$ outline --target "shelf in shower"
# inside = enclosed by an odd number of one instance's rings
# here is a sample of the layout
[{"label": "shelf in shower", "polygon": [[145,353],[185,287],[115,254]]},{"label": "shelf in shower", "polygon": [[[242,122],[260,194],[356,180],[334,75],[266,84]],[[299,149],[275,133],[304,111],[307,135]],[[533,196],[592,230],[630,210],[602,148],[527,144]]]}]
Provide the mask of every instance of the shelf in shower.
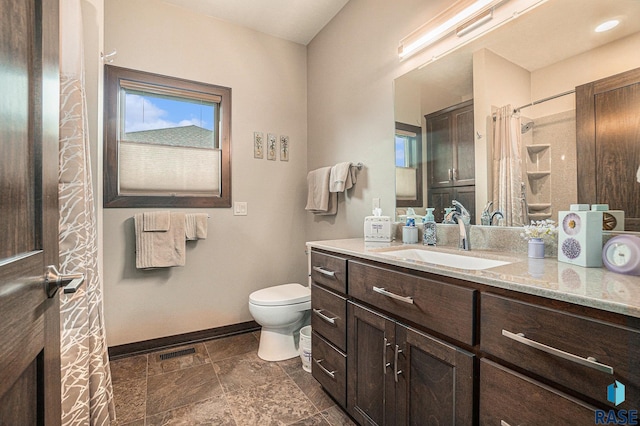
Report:
[{"label": "shelf in shower", "polygon": [[549,176],[551,172],[549,171],[538,171],[532,172],[534,171],[529,171],[528,170],[527,175],[530,179],[540,179]]},{"label": "shelf in shower", "polygon": [[551,203],[531,203],[533,204],[528,204],[528,207],[530,211],[535,212],[540,212],[547,209],[551,207]]},{"label": "shelf in shower", "polygon": [[536,144],[534,145],[528,145],[526,146],[528,154],[536,154],[550,148],[550,144]]}]

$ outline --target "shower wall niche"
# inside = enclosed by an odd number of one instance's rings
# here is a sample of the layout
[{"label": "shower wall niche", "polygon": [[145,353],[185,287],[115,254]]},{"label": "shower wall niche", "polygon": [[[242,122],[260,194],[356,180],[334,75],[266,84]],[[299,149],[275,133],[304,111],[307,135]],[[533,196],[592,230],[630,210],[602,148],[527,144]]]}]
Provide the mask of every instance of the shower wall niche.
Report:
[{"label": "shower wall niche", "polygon": [[526,196],[529,220],[553,219],[557,221],[559,211],[568,210],[570,205],[576,203],[577,199],[576,166],[576,147],[575,110],[537,117],[533,120],[524,116],[521,117],[522,128],[523,164],[523,181],[526,186]]}]

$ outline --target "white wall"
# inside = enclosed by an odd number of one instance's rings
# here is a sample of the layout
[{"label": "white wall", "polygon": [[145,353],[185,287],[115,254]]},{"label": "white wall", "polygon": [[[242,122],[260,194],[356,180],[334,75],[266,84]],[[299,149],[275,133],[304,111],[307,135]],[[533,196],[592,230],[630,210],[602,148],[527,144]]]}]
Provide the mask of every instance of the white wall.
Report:
[{"label": "white wall", "polygon": [[373,198],[380,198],[384,214],[392,215],[395,207],[394,138],[394,110],[393,79],[427,61],[424,56],[418,55],[400,63],[397,53],[399,40],[434,16],[450,2],[443,0],[425,2],[421,0],[350,0],[334,19],[308,44],[308,166],[309,170],[343,161],[363,162],[365,166],[354,189],[344,197],[341,193],[337,216],[333,217],[306,215],[308,238],[314,240],[337,238],[361,237],[363,233],[363,218],[371,213]]},{"label": "white wall", "polygon": [[[232,88],[232,200],[248,202],[248,216],[233,216],[232,209],[208,209],[190,210],[210,213],[208,239],[188,243],[185,267],[151,271],[135,270],[134,238],[132,216],[142,209],[104,209],[105,295],[105,316],[108,342],[111,346],[222,326],[251,320],[247,305],[249,294],[255,290],[277,284],[306,281],[304,205],[306,200],[307,146],[307,59],[305,46],[272,37],[216,19],[195,14],[157,0],[108,0],[105,5],[105,51],[118,50],[114,65],[225,86]],[[253,131],[290,136],[290,161],[286,162],[253,159]]]}]

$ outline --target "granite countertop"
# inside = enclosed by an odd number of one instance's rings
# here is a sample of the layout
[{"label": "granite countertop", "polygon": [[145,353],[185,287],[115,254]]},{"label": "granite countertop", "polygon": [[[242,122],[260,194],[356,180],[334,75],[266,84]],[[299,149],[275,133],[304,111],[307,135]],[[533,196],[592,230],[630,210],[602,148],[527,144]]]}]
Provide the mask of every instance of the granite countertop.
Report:
[{"label": "granite countertop", "polygon": [[[429,247],[421,244],[383,243],[366,243],[363,238],[307,242],[309,247],[412,269],[470,281],[496,287],[567,302],[640,318],[640,277],[613,273],[605,268],[586,268],[557,261],[555,258],[529,259],[526,254],[488,250],[472,250],[467,252],[448,247]],[[411,260],[385,255],[389,250],[413,249],[428,250],[507,261],[508,264],[480,270],[470,270],[437,265],[423,261]]]}]

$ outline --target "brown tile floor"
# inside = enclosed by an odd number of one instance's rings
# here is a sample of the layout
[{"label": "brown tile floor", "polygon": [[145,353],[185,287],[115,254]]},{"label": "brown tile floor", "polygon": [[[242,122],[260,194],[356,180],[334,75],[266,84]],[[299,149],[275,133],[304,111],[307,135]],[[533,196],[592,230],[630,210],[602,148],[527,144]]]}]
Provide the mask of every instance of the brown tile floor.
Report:
[{"label": "brown tile floor", "polygon": [[[232,426],[269,425],[306,425],[333,426],[354,424],[327,395],[309,373],[302,370],[300,358],[279,362],[266,362],[257,357],[258,333],[248,333],[239,335],[111,361],[114,394],[118,426],[185,425],[228,425]],[[193,347],[196,353],[160,361],[160,354]]]}]

